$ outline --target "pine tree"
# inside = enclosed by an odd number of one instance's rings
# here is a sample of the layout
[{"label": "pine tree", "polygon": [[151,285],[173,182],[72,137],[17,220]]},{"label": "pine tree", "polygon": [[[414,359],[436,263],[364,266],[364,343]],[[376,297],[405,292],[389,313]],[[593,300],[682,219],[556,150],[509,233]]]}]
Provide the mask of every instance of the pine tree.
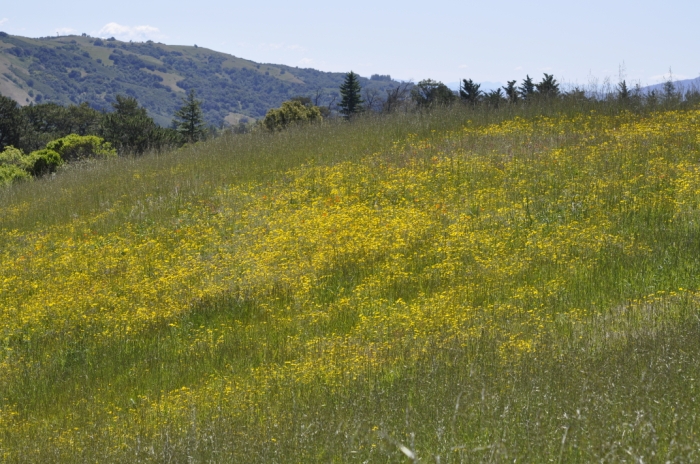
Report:
[{"label": "pine tree", "polygon": [[205,134],[205,125],[203,115],[201,108],[201,102],[195,98],[195,91],[191,89],[187,97],[183,99],[183,105],[175,114],[173,124],[186,142],[193,143],[204,138]]},{"label": "pine tree", "polygon": [[663,98],[664,102],[669,103],[677,103],[681,98],[681,94],[677,91],[674,83],[670,77],[663,85]]},{"label": "pine tree", "polygon": [[506,102],[507,100],[501,88],[490,91],[484,95],[484,100],[490,107],[499,108],[500,104]]},{"label": "pine tree", "polygon": [[559,85],[554,78],[552,74],[544,73],[543,80],[536,85],[537,93],[545,97],[555,97],[559,95]]},{"label": "pine tree", "polygon": [[479,100],[483,92],[480,89],[480,84],[475,83],[470,79],[463,79],[459,92],[461,99],[471,104],[476,104]]},{"label": "pine tree", "polygon": [[631,92],[628,87],[625,80],[622,80],[618,85],[618,90],[617,95],[618,93],[618,99],[625,101],[630,99],[631,93]]},{"label": "pine tree", "polygon": [[136,98],[117,95],[116,102],[111,103],[115,111],[104,114],[100,135],[121,153],[130,152],[139,154],[153,147],[152,136],[157,127],[154,121],[149,117],[145,108],[139,106]]},{"label": "pine tree", "polygon": [[521,97],[526,100],[532,97],[536,92],[536,88],[534,83],[531,77],[528,74],[519,88],[519,92]]},{"label": "pine tree", "polygon": [[511,103],[518,103],[519,97],[518,90],[516,86],[516,79],[511,81],[507,81],[507,86],[503,87],[503,89],[505,92],[507,100]]},{"label": "pine tree", "polygon": [[361,96],[361,88],[359,82],[359,76],[352,71],[350,71],[346,76],[344,83],[340,87],[341,101],[339,105],[340,109],[340,113],[344,115],[346,119],[359,112],[362,111],[363,100]]}]

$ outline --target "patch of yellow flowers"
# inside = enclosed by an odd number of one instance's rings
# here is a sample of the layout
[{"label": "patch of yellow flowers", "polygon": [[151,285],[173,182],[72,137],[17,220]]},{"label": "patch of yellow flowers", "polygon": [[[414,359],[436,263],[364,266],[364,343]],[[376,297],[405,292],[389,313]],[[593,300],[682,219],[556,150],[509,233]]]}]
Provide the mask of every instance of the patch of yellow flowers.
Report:
[{"label": "patch of yellow flowers", "polygon": [[[586,333],[576,328],[591,320],[594,311],[571,294],[596,287],[589,280],[605,255],[628,259],[649,253],[653,245],[625,232],[627,223],[661,215],[668,224],[700,218],[700,111],[658,113],[645,118],[627,113],[609,117],[593,113],[573,117],[516,119],[485,127],[467,125],[462,132],[447,133],[424,140],[413,137],[395,143],[391,150],[366,156],[363,160],[320,167],[311,163],[279,175],[274,183],[226,185],[215,196],[182,203],[168,220],[148,221],[149,214],[160,207],[161,198],[149,196],[137,204],[117,204],[93,217],[77,217],[70,223],[28,231],[0,230],[0,375],[4,387],[42,361],[15,347],[26,341],[79,341],[100,347],[171,325],[216,299],[224,298],[234,306],[248,304],[265,313],[268,329],[286,333],[283,354],[241,371],[216,372],[199,383],[139,399],[140,408],[119,410],[119,405],[95,403],[111,420],[109,432],[122,437],[153,433],[164,423],[186,423],[193,406],[202,411],[224,408],[231,414],[248,414],[264,401],[275,383],[322,384],[338,390],[351,381],[394,372],[429,355],[486,334],[499,340],[504,363],[534,349],[566,322],[574,334]],[[194,330],[180,350],[194,353],[220,350],[233,335],[253,329],[244,321]],[[11,404],[0,410],[0,428],[29,431],[44,427],[42,417],[22,417]],[[102,231],[99,224],[118,208],[129,208],[133,220],[116,230]],[[80,432],[68,428],[55,432],[55,446],[74,446]],[[0,206],[0,216],[20,214],[28,205]],[[638,308],[657,297],[638,296]]]}]

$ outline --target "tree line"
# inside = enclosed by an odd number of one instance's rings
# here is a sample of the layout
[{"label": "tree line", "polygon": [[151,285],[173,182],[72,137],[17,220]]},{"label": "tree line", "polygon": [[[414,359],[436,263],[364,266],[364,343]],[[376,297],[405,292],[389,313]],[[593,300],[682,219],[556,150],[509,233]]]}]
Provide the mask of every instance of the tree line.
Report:
[{"label": "tree line", "polygon": [[[197,99],[194,89],[190,89],[176,113],[170,127],[159,127],[133,96],[117,95],[110,112],[96,110],[87,103],[65,106],[54,103],[33,104],[22,108],[12,99],[0,95],[0,185],[53,172],[62,164],[97,157],[115,156],[119,154],[141,154],[147,151],[179,147],[186,143],[193,143],[214,135],[217,131],[205,125],[201,101]],[[489,108],[538,102],[594,100],[600,98],[577,87],[564,92],[552,74],[545,73],[538,83],[528,75],[519,85],[516,80],[508,81],[506,86],[486,92],[473,79],[462,79],[458,91],[453,91],[441,82],[430,79],[422,80],[416,84],[405,82],[385,91],[384,95],[372,88],[362,88],[360,77],[350,70],[339,88],[339,102],[333,97],[327,105],[319,105],[323,95],[319,92],[312,96],[300,96],[283,103],[281,107],[269,110],[264,118],[254,125],[242,123],[230,130],[235,133],[257,130],[279,131],[293,125],[318,122],[326,118],[341,118],[349,120],[365,112],[388,113],[400,110],[407,111],[461,103],[468,107],[484,106]],[[652,106],[662,103],[700,102],[700,93],[694,88],[683,94],[670,80],[664,84],[662,92],[643,92],[638,85],[631,89],[623,79],[603,97],[627,104]],[[372,79],[390,79],[390,76],[374,75]]]},{"label": "tree line", "polygon": [[663,92],[652,91],[646,92],[638,85],[630,87],[624,79],[614,86],[610,86],[602,93],[586,91],[577,86],[565,92],[553,74],[544,73],[539,83],[527,75],[518,86],[517,80],[508,81],[506,86],[487,91],[481,90],[481,85],[470,79],[462,79],[458,92],[454,91],[441,82],[430,79],[422,80],[416,84],[406,82],[386,91],[385,96],[372,89],[362,89],[357,74],[350,71],[340,87],[341,100],[336,104],[334,100],[326,107],[317,107],[309,97],[297,97],[283,104],[281,108],[270,110],[263,121],[263,126],[270,130],[279,130],[292,124],[314,122],[329,116],[339,116],[348,119],[365,112],[390,113],[399,110],[418,110],[439,106],[447,106],[459,103],[469,106],[482,106],[492,108],[508,105],[539,103],[551,103],[557,101],[573,102],[611,100],[631,106],[655,107],[660,104],[673,105],[682,103],[691,104],[700,103],[700,92],[694,88],[683,92],[669,79],[663,86]]},{"label": "tree line", "polygon": [[205,124],[200,101],[196,99],[195,91],[191,90],[183,100],[181,108],[176,111],[171,127],[166,128],[158,126],[134,97],[118,95],[113,103],[111,112],[101,112],[84,103],[77,105],[62,106],[55,103],[34,104],[22,107],[8,97],[0,96],[0,185],[53,172],[64,163],[120,154],[141,154],[148,150],[157,150],[177,147],[204,139],[207,135],[208,129]]}]

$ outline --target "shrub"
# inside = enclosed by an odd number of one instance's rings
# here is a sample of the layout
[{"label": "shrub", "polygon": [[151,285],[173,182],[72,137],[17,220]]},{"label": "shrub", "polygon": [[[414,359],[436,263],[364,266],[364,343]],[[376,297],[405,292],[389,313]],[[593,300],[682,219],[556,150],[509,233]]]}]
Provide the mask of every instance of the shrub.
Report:
[{"label": "shrub", "polygon": [[7,186],[15,182],[25,180],[30,180],[31,176],[28,172],[21,168],[17,166],[13,165],[4,165],[0,164],[0,187]]},{"label": "shrub", "polygon": [[30,174],[37,177],[45,174],[55,172],[58,167],[64,162],[59,153],[53,150],[47,148],[41,150],[35,151],[23,157],[23,168]]},{"label": "shrub", "polygon": [[317,106],[309,105],[304,105],[300,100],[291,100],[283,103],[281,107],[277,109],[272,109],[268,111],[262,123],[265,128],[272,131],[281,130],[292,124],[320,121],[323,119],[320,110]]},{"label": "shrub", "polygon": [[22,161],[25,156],[22,150],[15,148],[10,145],[5,148],[0,154],[0,166],[13,165],[18,166],[22,166]]},{"label": "shrub", "polygon": [[92,135],[82,136],[75,134],[71,134],[48,143],[46,149],[56,152],[65,161],[72,161],[98,157],[109,157],[116,156],[116,150],[112,148],[111,144],[105,141],[100,137]]},{"label": "shrub", "polygon": [[38,176],[55,171],[63,162],[59,154],[52,150],[45,149],[26,155],[20,150],[10,146],[0,153],[0,185],[7,185],[18,180],[24,180],[29,179],[33,176]]},{"label": "shrub", "polygon": [[22,151],[12,146],[7,146],[0,154],[0,187],[9,185],[16,181],[32,179],[30,175],[24,168],[24,162],[26,157]]}]

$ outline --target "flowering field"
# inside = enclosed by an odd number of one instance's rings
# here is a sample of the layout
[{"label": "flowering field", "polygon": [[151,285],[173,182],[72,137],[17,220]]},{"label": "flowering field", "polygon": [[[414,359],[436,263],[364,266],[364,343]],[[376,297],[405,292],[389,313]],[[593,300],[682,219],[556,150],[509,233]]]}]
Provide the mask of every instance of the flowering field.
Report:
[{"label": "flowering field", "polygon": [[[5,461],[388,461],[412,458],[439,462],[536,460],[543,455],[570,461],[644,459],[692,459],[698,444],[692,361],[671,356],[682,379],[666,375],[664,389],[679,389],[674,405],[663,404],[655,413],[615,396],[622,391],[604,381],[630,367],[629,385],[661,382],[655,356],[696,331],[700,241],[700,110],[637,114],[626,111],[514,116],[500,120],[461,119],[450,127],[410,129],[371,149],[347,136],[346,154],[319,160],[312,154],[281,169],[273,165],[265,174],[201,180],[178,164],[139,165],[139,160],[115,168],[135,192],[102,197],[97,208],[45,222],[35,210],[80,188],[78,182],[44,186],[35,203],[29,194],[9,196],[0,206],[0,450]],[[590,414],[607,394],[618,421],[609,431],[591,421],[572,426],[570,418]],[[590,397],[555,399],[578,388],[558,378],[574,375],[591,381]],[[225,148],[202,145],[188,155],[195,158]],[[676,348],[689,356],[700,350],[691,342]],[[650,387],[636,399],[662,400]],[[305,137],[303,129],[287,137]]]}]

